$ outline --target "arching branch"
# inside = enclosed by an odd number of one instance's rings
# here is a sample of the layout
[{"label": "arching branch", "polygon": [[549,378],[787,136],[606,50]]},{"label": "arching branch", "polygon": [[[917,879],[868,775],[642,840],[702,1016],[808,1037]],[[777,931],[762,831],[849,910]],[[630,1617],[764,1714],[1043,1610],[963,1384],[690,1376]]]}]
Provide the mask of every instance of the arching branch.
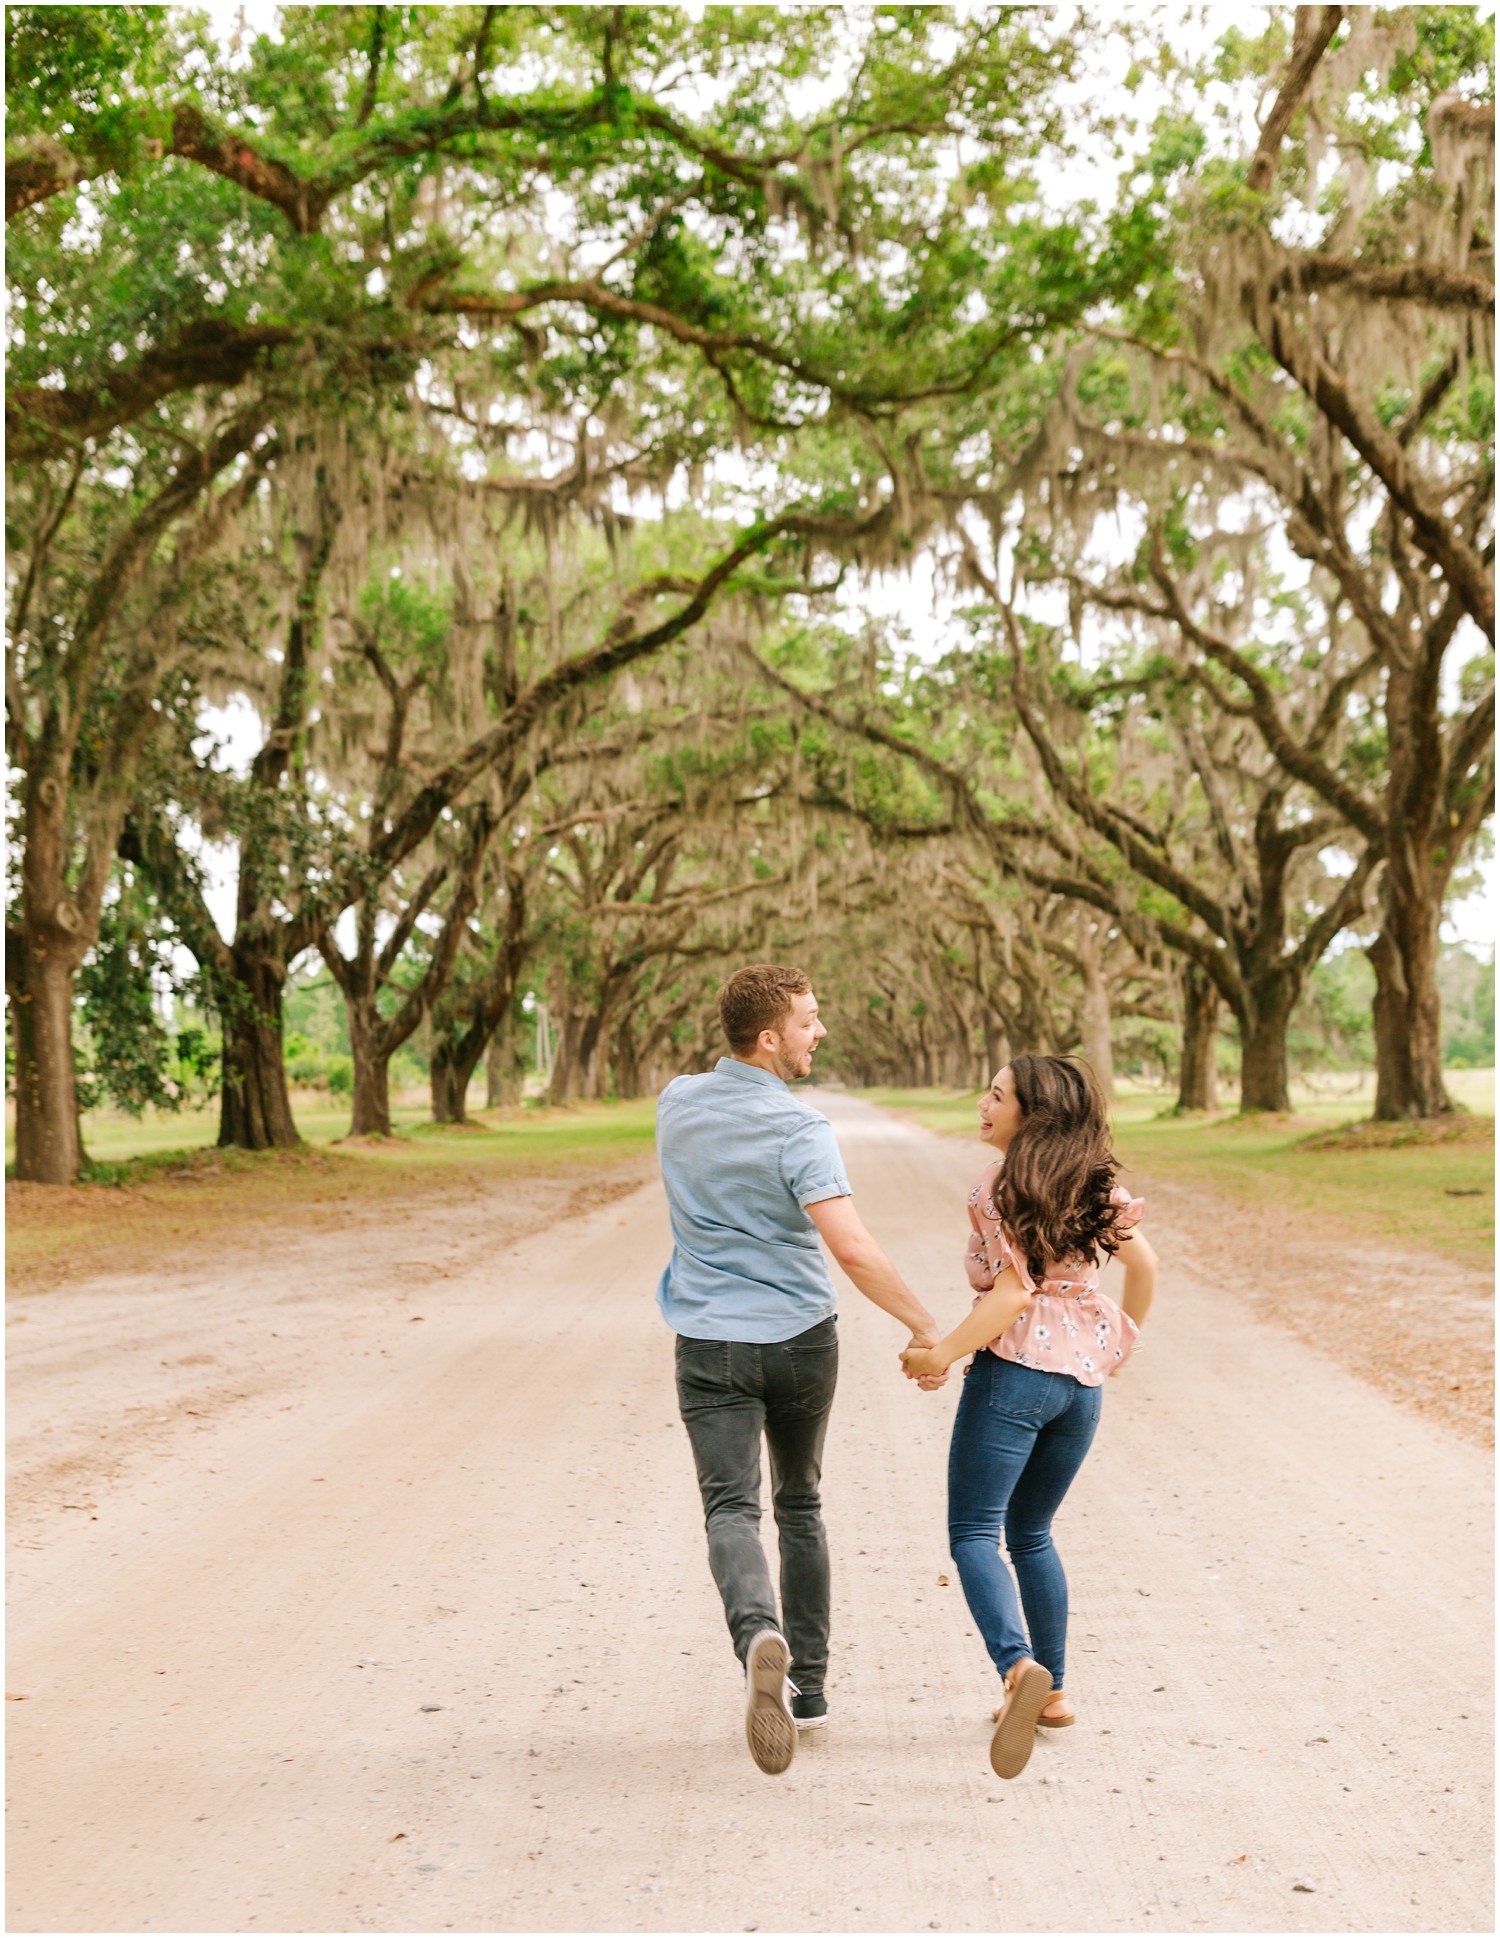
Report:
[{"label": "arching branch", "polygon": [[1292,57],[1280,90],[1263,127],[1247,178],[1247,187],[1256,194],[1268,191],[1278,169],[1281,149],[1292,120],[1310,84],[1313,75],[1342,20],[1344,9],[1340,6],[1300,6],[1296,9]]}]

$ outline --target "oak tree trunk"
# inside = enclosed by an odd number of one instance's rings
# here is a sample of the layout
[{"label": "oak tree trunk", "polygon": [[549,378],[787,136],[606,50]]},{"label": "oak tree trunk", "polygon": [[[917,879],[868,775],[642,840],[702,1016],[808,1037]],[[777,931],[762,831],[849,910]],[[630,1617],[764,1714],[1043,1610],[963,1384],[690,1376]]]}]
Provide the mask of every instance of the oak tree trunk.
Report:
[{"label": "oak tree trunk", "polygon": [[579,1013],[554,1001],[548,1008],[556,1033],[553,1067],[548,1089],[548,1102],[563,1105],[579,1094],[583,1074],[579,1052],[579,1038],[583,1020]]},{"label": "oak tree trunk", "polygon": [[1240,1022],[1242,1060],[1240,1110],[1286,1113],[1290,1108],[1287,1063],[1287,1032],[1296,992],[1287,986],[1286,978],[1276,977],[1265,987],[1249,992],[1248,1013]]},{"label": "oak tree trunk", "polygon": [[1218,1107],[1216,1046],[1220,1006],[1220,994],[1208,975],[1195,963],[1187,963],[1182,980],[1183,1030],[1177,1106],[1178,1112],[1215,1111]]},{"label": "oak tree trunk", "polygon": [[1443,1083],[1441,1005],[1437,982],[1442,894],[1424,895],[1420,882],[1399,880],[1395,867],[1388,867],[1384,896],[1384,925],[1367,952],[1377,977],[1373,1014],[1376,1060],[1375,1119],[1387,1121],[1440,1116],[1457,1108]]},{"label": "oak tree trunk", "polygon": [[296,1147],[301,1141],[291,1114],[284,1062],[282,1004],[285,967],[279,959],[236,947],[232,952],[231,976],[223,1016],[224,1045],[219,1146],[259,1150]]},{"label": "oak tree trunk", "polygon": [[[365,1004],[347,1000],[346,1007],[353,1072],[351,1136],[390,1136],[392,1132],[389,1096],[389,1049],[382,1049],[379,1015],[364,1015]],[[374,1011],[372,999],[368,1007]]]},{"label": "oak tree trunk", "polygon": [[609,1013],[607,1007],[601,1007],[583,1018],[576,1034],[576,1093],[587,1100],[603,1100],[608,1094],[609,1069],[607,1028]]},{"label": "oak tree trunk", "polygon": [[621,1098],[633,1098],[644,1094],[640,1056],[634,1029],[622,1028],[614,1033],[611,1060],[614,1066],[616,1095]]},{"label": "oak tree trunk", "polygon": [[432,1117],[434,1122],[442,1124],[467,1124],[467,1091],[478,1057],[461,1058],[450,1043],[435,1038],[430,1058],[429,1073]]},{"label": "oak tree trunk", "polygon": [[1105,1102],[1113,1102],[1115,1094],[1112,1054],[1112,1033],[1109,989],[1102,962],[1103,949],[1100,928],[1086,912],[1082,912],[1078,924],[1079,959],[1082,965],[1083,997],[1081,1020],[1081,1038],[1084,1057],[1091,1067]]},{"label": "oak tree trunk", "polygon": [[1003,1023],[991,1011],[985,1010],[984,1025],[986,1070],[982,1078],[980,1088],[987,1088],[999,1070],[1009,1063],[1011,1054],[1007,1034]]},{"label": "oak tree trunk", "polygon": [[23,807],[24,846],[21,857],[20,927],[7,927],[6,979],[10,1003],[17,1108],[15,1176],[18,1181],[65,1185],[75,1182],[84,1158],[79,1133],[72,1039],[75,974],[97,930],[97,906],[90,925],[67,885],[66,764],[52,744],[36,756],[36,770],[26,780]]},{"label": "oak tree trunk", "polygon": [[515,1016],[508,1009],[491,1039],[486,1058],[486,1107],[493,1109],[513,1106],[521,1101],[522,1066]]},{"label": "oak tree trunk", "polygon": [[83,1157],[79,1135],[71,1033],[75,967],[64,934],[20,937],[11,932],[7,968],[15,1063],[16,1109],[16,1150],[14,1176],[21,1181],[66,1185],[76,1181]]}]

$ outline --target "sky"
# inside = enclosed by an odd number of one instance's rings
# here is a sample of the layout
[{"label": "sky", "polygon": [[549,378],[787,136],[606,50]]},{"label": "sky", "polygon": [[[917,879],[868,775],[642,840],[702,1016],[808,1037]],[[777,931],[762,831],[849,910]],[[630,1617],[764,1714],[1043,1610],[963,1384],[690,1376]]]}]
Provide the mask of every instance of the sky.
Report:
[{"label": "sky", "polygon": [[[850,586],[843,602],[848,610],[887,620],[903,628],[918,653],[940,652],[954,637],[952,603],[935,579],[930,559],[924,555],[911,573],[864,575]],[[1253,35],[1273,9],[1263,6],[1215,4],[1166,8],[1120,7],[1119,18],[1140,20],[1152,14],[1173,19],[1175,40],[1188,59],[1209,48],[1230,26]],[[1452,906],[1444,930],[1445,939],[1484,949],[1493,947],[1500,905],[1500,865],[1493,856],[1475,866],[1476,892]],[[275,31],[281,8],[274,0],[211,0],[205,9],[220,45],[230,60],[246,35]],[[1112,158],[1081,155],[1060,175],[1055,187],[1061,203],[1087,196],[1104,203],[1113,194],[1117,165]],[[245,770],[259,743],[259,726],[247,703],[207,715],[205,722],[224,742],[227,759],[236,767]],[[1080,94],[1096,90],[1118,94],[1128,55],[1120,38],[1102,34],[1089,60],[1089,73],[1077,86]],[[233,926],[234,894],[231,851],[205,846],[203,853],[213,881],[209,901],[226,935]],[[1148,86],[1135,100],[1141,120],[1148,120],[1156,105]],[[687,10],[701,14],[701,4]]]}]

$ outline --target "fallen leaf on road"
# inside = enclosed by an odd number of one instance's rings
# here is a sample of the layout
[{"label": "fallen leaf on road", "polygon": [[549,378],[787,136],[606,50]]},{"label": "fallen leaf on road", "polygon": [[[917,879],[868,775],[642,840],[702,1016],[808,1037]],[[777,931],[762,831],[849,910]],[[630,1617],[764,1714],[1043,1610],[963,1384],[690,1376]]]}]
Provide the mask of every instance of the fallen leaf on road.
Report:
[{"label": "fallen leaf on road", "polygon": [[405,1839],[407,1833],[401,1832],[397,1832],[387,1839],[388,1842],[393,1842]]},{"label": "fallen leaf on road", "polygon": [[5,1701],[24,1701],[29,1699],[29,1693],[6,1692]]}]

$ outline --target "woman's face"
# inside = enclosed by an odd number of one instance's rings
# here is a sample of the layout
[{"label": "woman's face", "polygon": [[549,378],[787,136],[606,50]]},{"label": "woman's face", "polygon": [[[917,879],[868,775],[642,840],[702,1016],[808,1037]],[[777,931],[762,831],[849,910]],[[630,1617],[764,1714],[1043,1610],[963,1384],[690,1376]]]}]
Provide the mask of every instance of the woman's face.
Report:
[{"label": "woman's face", "polygon": [[1002,1152],[1006,1151],[1021,1125],[1022,1113],[1014,1093],[1011,1068],[1007,1065],[997,1073],[990,1088],[981,1099],[979,1105],[980,1135],[982,1141]]}]

